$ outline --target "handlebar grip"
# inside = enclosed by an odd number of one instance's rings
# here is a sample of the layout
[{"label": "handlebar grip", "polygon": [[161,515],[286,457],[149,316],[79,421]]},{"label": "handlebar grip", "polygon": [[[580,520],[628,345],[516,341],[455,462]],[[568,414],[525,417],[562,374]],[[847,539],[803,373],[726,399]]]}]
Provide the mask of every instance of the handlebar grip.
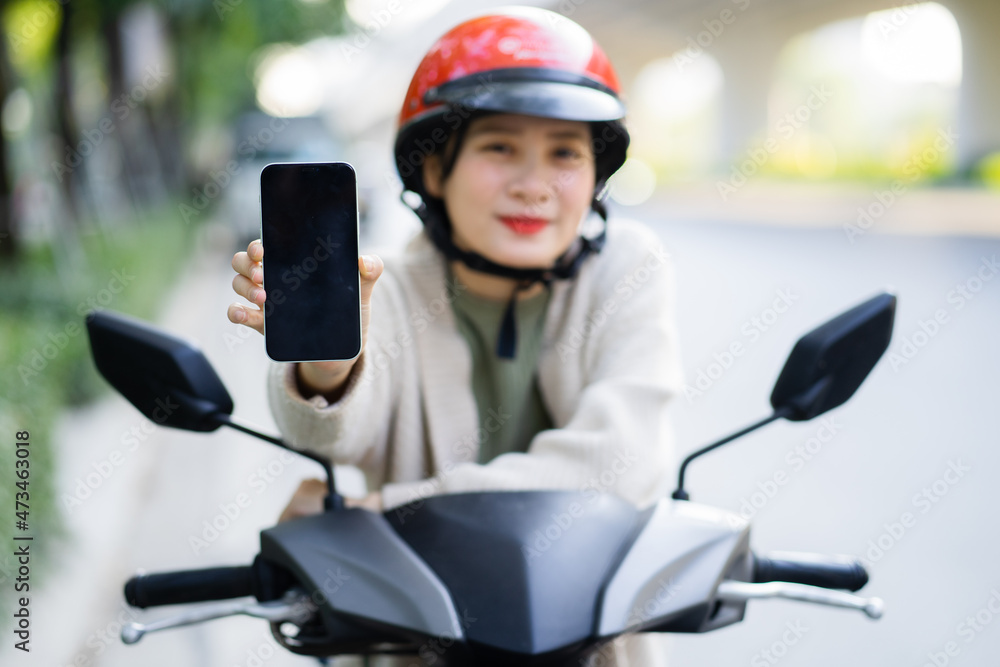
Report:
[{"label": "handlebar grip", "polygon": [[859,560],[844,556],[833,556],[805,553],[776,552],[766,557],[755,557],[754,561],[753,582],[758,583],[774,581],[790,582],[816,586],[829,589],[847,590],[853,592],[860,590],[868,583],[869,575]]},{"label": "handlebar grip", "polygon": [[254,575],[252,566],[232,566],[142,575],[135,576],[126,583],[124,592],[126,600],[132,606],[142,608],[156,606],[235,598],[252,595],[254,591],[253,581]]}]

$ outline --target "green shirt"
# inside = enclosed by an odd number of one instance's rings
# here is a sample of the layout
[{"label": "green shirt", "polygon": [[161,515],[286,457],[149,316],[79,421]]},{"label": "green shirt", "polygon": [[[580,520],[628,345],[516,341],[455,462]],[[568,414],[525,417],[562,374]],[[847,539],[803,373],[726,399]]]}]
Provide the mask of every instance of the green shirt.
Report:
[{"label": "green shirt", "polygon": [[525,452],[535,434],[554,425],[543,403],[538,385],[536,363],[541,342],[545,316],[551,292],[547,287],[539,295],[516,301],[515,312],[517,337],[516,356],[512,359],[501,359],[496,353],[497,338],[507,302],[488,299],[470,294],[467,290],[458,290],[452,305],[458,330],[469,345],[472,361],[472,386],[477,404],[480,428],[477,437],[479,444],[479,463],[485,463],[506,452]]}]

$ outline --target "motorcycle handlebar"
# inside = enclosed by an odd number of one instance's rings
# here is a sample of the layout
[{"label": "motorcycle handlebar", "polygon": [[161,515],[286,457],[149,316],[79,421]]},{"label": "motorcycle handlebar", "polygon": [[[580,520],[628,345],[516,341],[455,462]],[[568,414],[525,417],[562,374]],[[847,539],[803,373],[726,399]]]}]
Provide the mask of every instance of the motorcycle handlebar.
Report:
[{"label": "motorcycle handlebar", "polygon": [[805,584],[830,589],[846,590],[856,592],[865,586],[869,579],[867,571],[859,560],[849,557],[802,553],[777,552],[764,557],[754,556],[753,583],[777,581]]},{"label": "motorcycle handlebar", "polygon": [[253,595],[261,602],[279,599],[291,586],[294,578],[285,570],[262,560],[259,555],[252,565],[223,567],[137,575],[127,582],[124,589],[125,599],[132,606],[142,608],[158,606],[228,599]]}]

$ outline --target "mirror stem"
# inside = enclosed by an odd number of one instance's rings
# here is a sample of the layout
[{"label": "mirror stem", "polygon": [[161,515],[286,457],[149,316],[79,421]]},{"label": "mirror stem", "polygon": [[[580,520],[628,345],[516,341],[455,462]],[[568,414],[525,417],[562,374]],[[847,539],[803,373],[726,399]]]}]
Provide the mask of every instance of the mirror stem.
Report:
[{"label": "mirror stem", "polygon": [[260,439],[312,460],[320,464],[326,473],[328,494],[324,501],[324,507],[326,511],[331,511],[343,509],[344,505],[342,496],[337,493],[332,465],[327,458],[313,453],[292,448],[278,438],[264,434],[236,419],[231,415],[223,413],[217,413],[214,417],[219,423],[256,437]]},{"label": "mirror stem", "polygon": [[700,449],[687,456],[680,466],[678,478],[678,487],[673,493],[671,497],[676,500],[690,500],[689,494],[684,489],[684,482],[686,469],[689,463],[698,457],[770,423],[778,419],[784,418],[795,412],[791,408],[785,407],[777,410],[770,416],[714,443]]}]

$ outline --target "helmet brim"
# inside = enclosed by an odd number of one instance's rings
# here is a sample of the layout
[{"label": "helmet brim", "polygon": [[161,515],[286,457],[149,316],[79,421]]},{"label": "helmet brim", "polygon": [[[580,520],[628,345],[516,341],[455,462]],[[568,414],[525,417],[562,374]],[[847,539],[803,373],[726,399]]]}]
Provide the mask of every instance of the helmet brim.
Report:
[{"label": "helmet brim", "polygon": [[435,99],[454,105],[462,106],[470,109],[511,113],[565,120],[590,122],[619,120],[625,116],[625,107],[617,97],[601,90],[568,83],[544,81],[530,81],[493,83],[487,78],[476,84],[475,88],[465,87],[440,91]]}]

